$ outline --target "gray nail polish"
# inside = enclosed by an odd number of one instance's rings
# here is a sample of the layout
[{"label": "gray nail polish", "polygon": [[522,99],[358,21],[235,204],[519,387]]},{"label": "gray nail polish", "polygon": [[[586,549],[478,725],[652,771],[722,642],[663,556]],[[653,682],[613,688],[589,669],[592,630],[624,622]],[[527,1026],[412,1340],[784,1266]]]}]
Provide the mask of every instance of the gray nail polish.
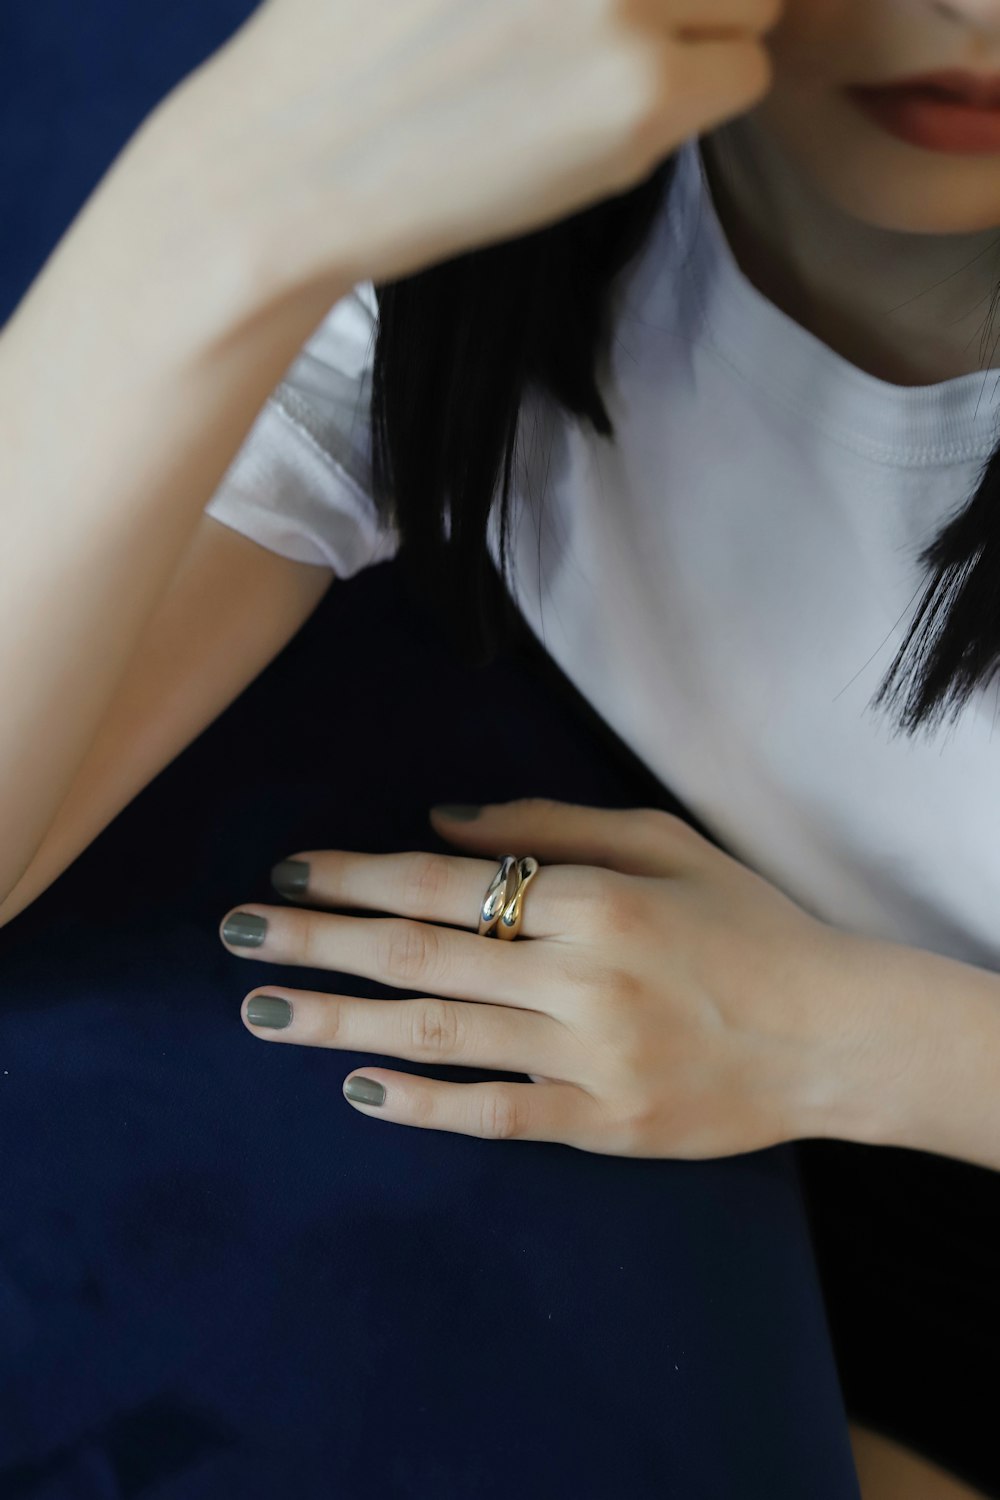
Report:
[{"label": "gray nail polish", "polygon": [[344,1087],[344,1093],[347,1098],[354,1101],[376,1106],[383,1105],[385,1098],[385,1087],[379,1082],[366,1078],[351,1078]]},{"label": "gray nail polish", "polygon": [[291,1023],[293,1012],[291,1003],[281,997],[266,995],[259,995],[251,998],[247,1005],[247,1019],[254,1025],[276,1029],[283,1029]]},{"label": "gray nail polish", "polygon": [[284,860],[277,863],[272,867],[270,878],[273,886],[282,894],[288,896],[296,896],[304,894],[308,884],[310,869],[309,862],[298,860]]},{"label": "gray nail polish", "polygon": [[237,946],[259,947],[263,943],[268,927],[267,919],[259,915],[245,912],[238,912],[229,918],[222,927],[222,934],[227,942]]},{"label": "gray nail polish", "polygon": [[455,820],[470,821],[479,817],[481,809],[478,805],[443,804],[440,809],[444,815]]}]

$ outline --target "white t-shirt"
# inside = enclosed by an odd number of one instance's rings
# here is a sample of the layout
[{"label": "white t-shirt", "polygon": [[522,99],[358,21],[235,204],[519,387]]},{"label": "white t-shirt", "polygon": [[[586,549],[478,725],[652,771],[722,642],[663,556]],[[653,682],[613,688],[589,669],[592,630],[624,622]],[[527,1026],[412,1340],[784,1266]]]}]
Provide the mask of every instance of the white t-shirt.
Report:
[{"label": "white t-shirt", "polygon": [[[696,136],[682,146],[674,185],[646,248],[622,274],[618,321],[611,347],[613,382],[602,387],[619,441],[613,446],[535,392],[524,403],[512,498],[512,555],[517,603],[541,642],[598,712],[732,853],[814,914],[840,927],[1000,970],[1000,746],[996,684],[972,696],[958,722],[910,738],[893,732],[892,710],[867,707],[897,651],[925,582],[917,554],[972,493],[997,436],[997,370],[972,373],[930,386],[897,387],[858,369],[772,304],[741,272],[716,215]],[[266,405],[207,511],[282,555],[327,564],[343,578],[396,554],[399,536],[379,529],[370,495],[370,369],[376,309],[372,284],[363,282],[333,308]],[[495,506],[489,544],[498,558]]]}]

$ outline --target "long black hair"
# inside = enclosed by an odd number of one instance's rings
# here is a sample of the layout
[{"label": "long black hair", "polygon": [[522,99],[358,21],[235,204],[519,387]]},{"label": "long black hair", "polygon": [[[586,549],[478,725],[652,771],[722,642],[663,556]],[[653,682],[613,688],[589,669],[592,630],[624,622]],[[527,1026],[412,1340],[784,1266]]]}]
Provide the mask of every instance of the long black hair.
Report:
[{"label": "long black hair", "polygon": [[[504,585],[498,586],[486,535],[500,477],[499,558],[504,581],[508,570],[511,479],[522,398],[532,382],[604,437],[616,439],[598,384],[613,331],[615,278],[644,247],[675,177],[679,153],[673,152],[638,186],[523,238],[474,250],[403,279],[375,284],[378,307],[371,403],[373,498],[382,521],[398,529],[400,566],[413,590],[451,619],[459,650],[476,665],[490,662],[510,638],[517,616]],[[1000,443],[983,467],[971,498],[918,555],[929,577],[904,641],[870,706],[901,705],[896,734],[939,723],[950,708],[953,719],[1000,665]]]}]

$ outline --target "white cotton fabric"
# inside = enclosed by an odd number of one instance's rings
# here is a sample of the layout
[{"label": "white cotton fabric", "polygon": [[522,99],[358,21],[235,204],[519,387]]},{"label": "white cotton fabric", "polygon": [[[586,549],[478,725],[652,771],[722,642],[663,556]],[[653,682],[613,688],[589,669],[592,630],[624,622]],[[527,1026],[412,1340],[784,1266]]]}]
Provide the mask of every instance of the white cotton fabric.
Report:
[{"label": "white cotton fabric", "polygon": [[[531,628],[581,692],[659,778],[741,859],[814,914],[839,926],[1000,970],[1000,749],[996,684],[975,695],[958,721],[912,739],[895,732],[890,710],[867,707],[904,636],[925,581],[917,554],[971,494],[997,440],[997,369],[919,387],[897,387],[858,369],[777,308],[741,273],[715,212],[696,136],[680,148],[676,178],[649,242],[619,279],[610,372],[601,384],[617,436],[613,445],[533,391],[524,402],[513,501],[514,594]],[[396,533],[378,528],[370,496],[369,373],[376,305],[369,282],[334,307],[264,410],[207,511],[283,555],[324,562],[344,578],[398,551]],[[490,545],[498,558],[495,510]]]},{"label": "white cotton fabric", "polygon": [[286,558],[330,568],[342,580],[398,552],[398,536],[380,528],[371,495],[371,442],[369,424],[372,362],[377,305],[372,283],[364,281],[338,302],[310,337],[263,408],[205,510],[216,519]]}]

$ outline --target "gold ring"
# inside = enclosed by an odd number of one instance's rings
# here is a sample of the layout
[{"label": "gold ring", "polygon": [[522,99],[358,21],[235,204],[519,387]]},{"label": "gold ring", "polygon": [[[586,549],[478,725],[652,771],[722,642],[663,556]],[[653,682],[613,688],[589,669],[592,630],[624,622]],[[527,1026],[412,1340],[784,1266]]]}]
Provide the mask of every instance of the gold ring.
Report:
[{"label": "gold ring", "polygon": [[481,905],[478,927],[479,935],[507,940],[516,939],[522,922],[524,892],[539,868],[538,860],[531,856],[519,857],[508,855],[503,857]]}]

